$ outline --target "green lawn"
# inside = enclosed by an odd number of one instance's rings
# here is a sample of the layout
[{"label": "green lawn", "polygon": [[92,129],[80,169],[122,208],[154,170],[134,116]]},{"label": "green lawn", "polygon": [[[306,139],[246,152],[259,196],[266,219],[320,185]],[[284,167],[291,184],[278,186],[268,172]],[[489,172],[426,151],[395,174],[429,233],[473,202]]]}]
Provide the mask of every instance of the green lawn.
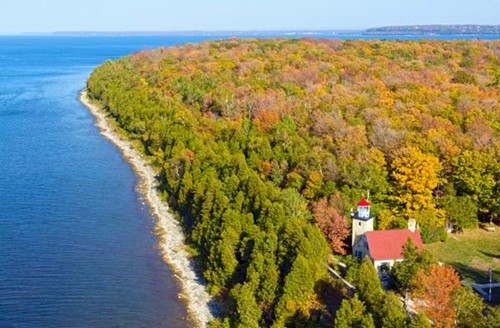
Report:
[{"label": "green lawn", "polygon": [[488,232],[482,229],[475,229],[465,230],[463,234],[450,234],[446,243],[437,243],[426,245],[426,249],[430,251],[438,260],[454,267],[460,273],[463,280],[479,283],[489,283],[488,270],[490,266],[493,268],[493,282],[500,282],[500,227],[496,227],[496,232]]}]

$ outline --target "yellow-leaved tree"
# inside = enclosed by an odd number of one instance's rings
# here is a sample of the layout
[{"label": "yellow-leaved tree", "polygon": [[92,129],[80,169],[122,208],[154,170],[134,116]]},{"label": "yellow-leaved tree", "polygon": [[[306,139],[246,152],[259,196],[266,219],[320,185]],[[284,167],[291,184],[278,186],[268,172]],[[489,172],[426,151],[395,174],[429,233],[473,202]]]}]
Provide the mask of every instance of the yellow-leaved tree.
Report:
[{"label": "yellow-leaved tree", "polygon": [[398,151],[396,157],[391,165],[391,176],[393,180],[392,199],[400,206],[401,214],[406,218],[415,218],[421,224],[431,227],[442,227],[444,224],[444,211],[436,208],[433,199],[433,191],[438,186],[439,180],[438,174],[442,170],[442,166],[438,158],[432,155],[423,153],[418,149],[414,147],[407,147]]}]

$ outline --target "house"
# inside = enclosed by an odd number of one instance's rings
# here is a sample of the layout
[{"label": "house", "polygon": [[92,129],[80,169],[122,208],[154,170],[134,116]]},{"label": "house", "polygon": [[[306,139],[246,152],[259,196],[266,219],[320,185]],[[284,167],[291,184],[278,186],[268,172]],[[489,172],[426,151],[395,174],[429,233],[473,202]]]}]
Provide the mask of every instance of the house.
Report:
[{"label": "house", "polygon": [[378,273],[382,275],[396,263],[404,259],[402,254],[403,246],[410,237],[421,252],[423,249],[423,243],[418,229],[416,229],[416,220],[410,219],[408,223],[408,229],[373,231],[373,225],[374,217],[370,215],[370,204],[366,199],[362,199],[358,204],[356,213],[351,213],[352,223],[352,247],[353,255],[362,260],[366,255],[371,259]]}]

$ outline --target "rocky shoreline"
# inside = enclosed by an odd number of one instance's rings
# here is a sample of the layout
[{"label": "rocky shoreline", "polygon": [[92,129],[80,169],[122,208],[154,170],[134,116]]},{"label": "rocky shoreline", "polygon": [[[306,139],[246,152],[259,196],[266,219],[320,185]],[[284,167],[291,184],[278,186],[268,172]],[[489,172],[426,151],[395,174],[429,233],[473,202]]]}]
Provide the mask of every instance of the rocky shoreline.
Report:
[{"label": "rocky shoreline", "polygon": [[217,310],[209,305],[212,303],[212,297],[207,293],[204,282],[197,276],[188,253],[185,249],[184,236],[181,226],[169,211],[168,206],[161,199],[157,187],[156,175],[152,167],[134,147],[130,142],[118,134],[115,129],[107,120],[107,115],[96,105],[90,102],[87,95],[87,90],[83,89],[80,95],[80,101],[87,107],[89,111],[96,119],[96,124],[102,135],[108,139],[119,148],[125,158],[132,166],[140,178],[140,191],[148,202],[154,215],[157,219],[155,231],[159,236],[159,246],[164,260],[172,268],[180,282],[182,289],[181,297],[185,300],[191,317],[200,327],[206,327],[213,318],[213,312]]}]

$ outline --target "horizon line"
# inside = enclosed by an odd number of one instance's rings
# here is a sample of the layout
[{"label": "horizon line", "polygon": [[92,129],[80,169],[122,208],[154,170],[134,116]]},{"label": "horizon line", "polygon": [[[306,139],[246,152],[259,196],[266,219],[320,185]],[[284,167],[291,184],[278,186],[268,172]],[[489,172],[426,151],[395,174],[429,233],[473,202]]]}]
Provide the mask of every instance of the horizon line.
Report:
[{"label": "horizon line", "polygon": [[151,35],[188,34],[260,34],[283,33],[348,33],[365,31],[366,29],[361,28],[357,29],[272,29],[258,30],[260,29],[252,30],[233,30],[229,29],[213,30],[153,30],[93,30],[78,30],[39,32],[34,32],[30,31],[24,32],[0,32],[1,35],[24,36],[22,35],[30,36],[30,35],[34,36],[38,35],[43,36],[52,36],[74,34],[87,35],[110,34],[147,34]]},{"label": "horizon line", "polygon": [[367,32],[372,29],[391,28],[426,27],[489,27],[498,28],[500,25],[486,24],[436,24],[422,24],[400,25],[390,25],[362,28],[320,28],[316,29],[302,28],[282,29],[278,28],[274,29],[228,29],[172,30],[62,30],[38,32],[33,31],[15,32],[0,32],[1,36],[51,36],[74,35],[83,35],[87,36],[98,35],[181,35],[206,34],[210,35],[225,34],[262,34],[285,33],[295,33],[299,34],[316,33],[326,33],[345,34],[352,33]]}]

